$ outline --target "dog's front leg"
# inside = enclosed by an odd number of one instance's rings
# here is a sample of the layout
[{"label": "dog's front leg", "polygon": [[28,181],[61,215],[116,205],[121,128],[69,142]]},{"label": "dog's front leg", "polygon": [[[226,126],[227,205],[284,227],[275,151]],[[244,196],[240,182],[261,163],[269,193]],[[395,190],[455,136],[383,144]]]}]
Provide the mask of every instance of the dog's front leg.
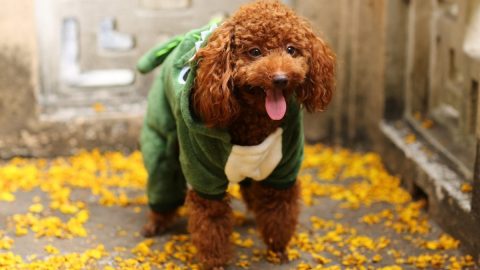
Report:
[{"label": "dog's front leg", "polygon": [[213,200],[202,198],[194,191],[189,191],[187,195],[187,205],[189,209],[189,218],[188,227],[193,243],[197,249],[198,253],[198,257],[200,261],[206,269],[222,269],[228,262],[232,253],[230,242],[230,238],[233,228],[233,218],[232,209],[229,203],[228,194],[224,199],[218,200]]},{"label": "dog's front leg", "polygon": [[269,250],[277,254],[282,262],[288,262],[288,257],[285,250],[295,232],[296,226],[298,222],[299,210],[299,193],[300,189],[298,181],[291,187],[284,189],[277,189],[261,183],[255,182],[250,185],[245,185],[241,186],[241,192],[248,206],[249,210],[253,211],[259,231],[263,239]]}]

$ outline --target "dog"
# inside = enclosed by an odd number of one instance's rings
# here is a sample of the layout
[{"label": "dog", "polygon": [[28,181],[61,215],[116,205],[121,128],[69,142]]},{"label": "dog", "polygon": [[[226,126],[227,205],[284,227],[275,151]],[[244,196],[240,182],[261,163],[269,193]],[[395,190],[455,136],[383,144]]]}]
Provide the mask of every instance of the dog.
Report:
[{"label": "dog", "polygon": [[335,56],[326,43],[314,33],[309,23],[295,14],[290,8],[275,0],[259,0],[245,5],[218,26],[214,22],[205,27],[174,38],[147,53],[139,62],[138,69],[145,74],[158,66],[162,66],[149,94],[147,111],[141,135],[141,148],[149,178],[147,188],[150,210],[148,220],[142,231],[143,236],[150,237],[160,233],[171,224],[178,208],[185,203],[189,210],[188,229],[199,260],[206,269],[222,269],[233,255],[229,239],[233,229],[233,216],[227,189],[229,183],[239,183],[242,196],[248,208],[253,214],[260,234],[268,249],[287,261],[286,248],[295,231],[299,214],[299,184],[296,180],[303,156],[303,134],[302,111],[314,112],[325,110],[331,100],[335,85]]}]

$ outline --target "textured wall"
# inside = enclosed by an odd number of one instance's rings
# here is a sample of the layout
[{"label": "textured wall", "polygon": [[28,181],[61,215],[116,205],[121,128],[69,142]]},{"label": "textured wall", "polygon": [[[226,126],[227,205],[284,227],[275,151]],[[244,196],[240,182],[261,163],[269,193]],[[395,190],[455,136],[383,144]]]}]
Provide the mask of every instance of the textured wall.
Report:
[{"label": "textured wall", "polygon": [[41,112],[41,106],[39,102],[40,84],[41,79],[38,75],[38,59],[40,55],[37,45],[37,27],[35,15],[35,6],[33,0],[4,0],[0,12],[0,32],[2,36],[0,47],[0,102],[0,157],[7,158],[15,155],[32,156],[45,156],[55,154],[67,154],[76,151],[77,147],[87,147],[92,148],[97,146],[97,139],[108,147],[112,148],[116,146],[120,149],[134,148],[141,119],[106,119],[99,118],[95,119],[72,119],[60,122],[44,121]]},{"label": "textured wall", "polygon": [[330,44],[336,53],[338,62],[337,75],[337,91],[328,112],[315,116],[307,118],[308,123],[306,133],[309,138],[318,139],[329,138],[335,142],[342,143],[361,141],[365,144],[377,137],[378,130],[376,126],[383,115],[383,108],[386,53],[385,34],[386,20],[385,16],[386,6],[390,1],[377,0],[359,1],[352,1],[346,0],[332,1],[298,0],[297,9],[299,13],[311,20],[317,30]]},{"label": "textured wall", "polygon": [[37,56],[37,50],[35,41],[36,33],[34,19],[33,0],[6,0],[2,2],[2,9],[0,9],[0,31],[1,35],[0,52],[0,65],[2,72],[0,72],[0,134],[9,134],[27,126],[34,116],[36,111],[34,92],[37,85],[36,74]]}]

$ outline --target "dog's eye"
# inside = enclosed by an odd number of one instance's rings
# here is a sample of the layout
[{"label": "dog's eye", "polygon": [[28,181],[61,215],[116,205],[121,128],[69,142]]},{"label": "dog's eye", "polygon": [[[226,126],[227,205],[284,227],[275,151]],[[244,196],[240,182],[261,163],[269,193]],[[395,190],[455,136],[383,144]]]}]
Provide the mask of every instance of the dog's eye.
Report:
[{"label": "dog's eye", "polygon": [[292,46],[288,46],[287,49],[287,53],[293,56],[296,55],[297,51],[297,49]]},{"label": "dog's eye", "polygon": [[254,49],[250,49],[248,52],[248,54],[252,57],[256,58],[261,56],[262,54],[262,53],[259,48],[252,48]]}]

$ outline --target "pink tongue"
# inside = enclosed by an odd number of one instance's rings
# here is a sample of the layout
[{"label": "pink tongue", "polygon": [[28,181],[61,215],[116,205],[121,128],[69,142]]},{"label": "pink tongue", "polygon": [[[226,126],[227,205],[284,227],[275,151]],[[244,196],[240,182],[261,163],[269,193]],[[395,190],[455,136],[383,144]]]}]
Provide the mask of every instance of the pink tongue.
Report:
[{"label": "pink tongue", "polygon": [[273,89],[271,90],[267,90],[266,93],[266,97],[265,104],[266,110],[269,116],[272,120],[280,120],[284,117],[286,110],[286,102],[282,92],[282,90],[277,89]]}]

